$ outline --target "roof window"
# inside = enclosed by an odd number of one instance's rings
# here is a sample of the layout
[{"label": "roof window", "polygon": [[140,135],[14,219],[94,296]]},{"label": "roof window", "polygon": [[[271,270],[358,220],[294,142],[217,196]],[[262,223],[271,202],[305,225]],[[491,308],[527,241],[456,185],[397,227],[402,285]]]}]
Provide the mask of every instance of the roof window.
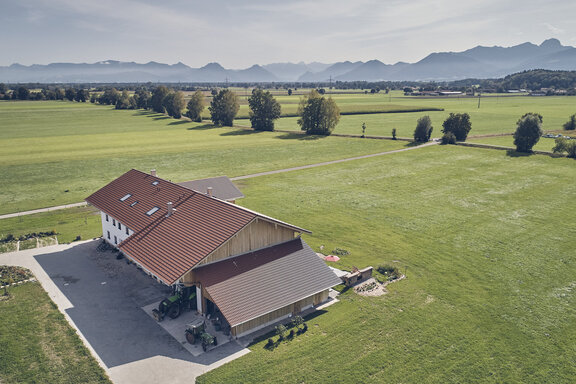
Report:
[{"label": "roof window", "polygon": [[128,198],[132,196],[131,194],[128,194],[124,195],[121,199],[120,197],[120,201],[124,201],[128,199]]},{"label": "roof window", "polygon": [[156,186],[157,185],[159,184],[159,181],[155,181],[151,183],[153,184],[152,185]]},{"label": "roof window", "polygon": [[134,207],[138,202],[139,201],[135,201],[129,205],[131,206],[129,207]]},{"label": "roof window", "polygon": [[147,212],[146,211],[146,215],[150,216],[152,215],[159,210],[159,207],[154,207],[151,209]]}]

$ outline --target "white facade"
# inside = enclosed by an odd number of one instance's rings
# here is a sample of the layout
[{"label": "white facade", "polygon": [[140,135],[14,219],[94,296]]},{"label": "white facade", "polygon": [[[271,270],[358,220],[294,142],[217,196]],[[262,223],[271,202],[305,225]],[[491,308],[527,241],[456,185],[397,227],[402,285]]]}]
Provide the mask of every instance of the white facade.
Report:
[{"label": "white facade", "polygon": [[108,243],[115,247],[134,233],[134,231],[126,226],[125,224],[120,222],[111,216],[101,211],[101,218],[103,235],[102,236]]}]

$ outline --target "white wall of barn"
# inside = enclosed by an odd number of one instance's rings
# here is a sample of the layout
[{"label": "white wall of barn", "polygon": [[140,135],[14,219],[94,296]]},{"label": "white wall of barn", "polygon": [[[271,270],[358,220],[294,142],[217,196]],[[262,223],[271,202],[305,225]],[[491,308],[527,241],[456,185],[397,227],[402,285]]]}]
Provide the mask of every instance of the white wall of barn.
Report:
[{"label": "white wall of barn", "polygon": [[101,212],[101,219],[102,225],[103,237],[107,242],[116,247],[119,244],[134,233],[134,231],[121,222],[109,215],[104,212]]}]

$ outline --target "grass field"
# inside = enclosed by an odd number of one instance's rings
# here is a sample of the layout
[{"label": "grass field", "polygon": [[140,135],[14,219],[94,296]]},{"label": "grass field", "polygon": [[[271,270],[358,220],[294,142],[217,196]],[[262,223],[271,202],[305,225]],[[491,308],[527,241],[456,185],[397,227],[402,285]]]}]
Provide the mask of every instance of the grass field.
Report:
[{"label": "grass field", "polygon": [[[432,137],[440,137],[443,122],[450,113],[467,113],[471,116],[472,128],[470,135],[476,135],[510,133],[514,132],[516,128],[516,122],[524,113],[531,112],[540,113],[544,118],[543,129],[548,130],[558,130],[576,111],[576,97],[536,97],[522,96],[482,97],[480,109],[478,106],[478,98],[428,98],[406,97],[397,95],[390,97],[383,94],[376,95],[359,95],[346,97],[341,96],[345,100],[373,98],[371,103],[378,103],[382,105],[390,104],[400,106],[416,105],[422,108],[443,108],[445,111],[412,112],[406,113],[387,113],[368,115],[343,115],[334,133],[361,134],[362,123],[365,122],[367,127],[366,134],[380,136],[390,136],[393,128],[397,128],[397,135],[403,137],[412,137],[418,118],[425,115],[430,115],[434,129]],[[289,130],[299,130],[296,117],[288,117],[279,119],[276,125],[278,129]],[[338,97],[334,96],[335,101],[340,105]]]},{"label": "grass field", "polygon": [[132,168],[147,171],[155,167],[161,177],[175,181],[181,181],[225,174],[230,177],[360,155],[400,148],[407,143],[353,139],[306,137],[283,133],[256,132],[225,128],[214,128],[210,125],[171,119],[162,115],[140,111],[119,111],[103,106],[62,102],[22,102],[14,103],[0,102],[0,171],[4,185],[0,192],[0,214],[20,211],[80,201],[103,185]]},{"label": "grass field", "polygon": [[0,301],[0,321],[2,331],[0,333],[0,382],[4,384],[18,383],[111,383],[103,370],[97,363],[79,338],[38,283],[27,283],[8,289],[13,298],[7,301]]},{"label": "grass field", "polygon": [[450,146],[437,147],[287,174],[244,180],[244,205],[314,231],[306,239],[315,250],[322,244],[328,251],[338,246],[352,252],[338,263],[342,268],[373,266],[388,263],[407,270],[407,279],[388,286],[390,293],[374,298],[360,297],[349,291],[324,313],[309,321],[310,331],[270,351],[264,349],[265,340],[251,347],[252,353],[203,376],[198,383],[242,382],[247,383],[268,382],[379,383],[402,382],[571,383],[576,375],[576,263],[573,256],[576,245],[575,192],[576,169],[572,159],[554,159],[543,156],[511,157],[506,152]]},{"label": "grass field", "polygon": [[[271,351],[263,349],[265,341],[251,346],[253,352],[199,378],[198,383],[323,382],[333,383],[452,382],[571,383],[576,375],[576,263],[573,258],[576,241],[575,161],[453,146],[433,146],[404,153],[238,181],[246,197],[239,204],[313,231],[305,240],[315,249],[341,247],[352,252],[335,265],[345,268],[396,264],[409,278],[388,286],[389,294],[375,298],[360,297],[349,291],[341,295],[340,301],[309,321],[309,331]],[[0,213],[79,201],[130,168],[158,170],[160,176],[176,181],[223,174],[234,176],[389,150],[406,146],[405,142],[339,138],[309,138],[287,133],[258,133],[175,120],[142,111],[115,111],[109,107],[59,102],[0,103],[0,171],[5,185],[0,191]],[[443,116],[451,112],[469,112],[472,117],[472,134],[512,132],[520,115],[530,111],[542,113],[546,129],[557,129],[572,113],[572,97],[482,99],[481,110],[474,112],[478,99],[417,99],[361,94],[341,95],[342,103],[372,105],[376,99],[396,105],[413,105],[445,108],[445,112],[430,112],[438,137]],[[0,234],[57,230],[61,242],[100,235],[99,219],[89,207],[0,220]],[[367,121],[367,135],[391,135],[385,119],[397,119],[398,136],[411,136],[419,113],[344,116],[335,132],[360,134],[361,121]],[[0,366],[12,373],[22,369],[21,376],[2,376],[2,382],[58,382],[42,354],[30,351],[34,365],[30,371],[18,364],[30,364],[14,351],[10,360],[4,360],[5,347],[0,343]],[[23,315],[17,310],[2,310],[0,320],[4,324],[21,324]],[[101,380],[97,372],[88,367],[79,382]],[[53,317],[33,317],[32,327],[48,327]],[[69,347],[73,361],[79,361],[86,352]],[[11,343],[14,331],[0,334],[1,343]],[[513,140],[509,137],[477,139],[483,141]],[[46,348],[37,339],[29,348]],[[66,373],[75,372],[76,365],[65,366]],[[279,129],[293,118],[279,120]],[[50,348],[48,357],[60,355]],[[52,340],[53,334],[45,332],[46,340]],[[48,313],[43,303],[38,309]],[[29,304],[17,301],[24,308]]]}]

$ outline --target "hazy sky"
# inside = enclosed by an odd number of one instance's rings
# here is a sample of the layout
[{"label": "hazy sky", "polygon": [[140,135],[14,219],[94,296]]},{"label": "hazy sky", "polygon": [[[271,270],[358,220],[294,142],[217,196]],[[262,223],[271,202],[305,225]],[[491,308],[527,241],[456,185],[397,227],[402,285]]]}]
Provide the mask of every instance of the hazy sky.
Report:
[{"label": "hazy sky", "polygon": [[326,63],[377,59],[390,65],[398,61],[416,62],[432,52],[464,50],[478,45],[491,46],[511,46],[528,41],[537,44],[551,37],[557,38],[565,45],[576,46],[576,2],[572,0],[296,0],[163,0],[0,0],[0,65],[63,62],[93,62],[111,59],[123,61],[176,63],[180,61],[193,67],[199,67],[211,62],[218,62],[228,68],[245,68],[251,65],[281,62],[317,61]]}]

